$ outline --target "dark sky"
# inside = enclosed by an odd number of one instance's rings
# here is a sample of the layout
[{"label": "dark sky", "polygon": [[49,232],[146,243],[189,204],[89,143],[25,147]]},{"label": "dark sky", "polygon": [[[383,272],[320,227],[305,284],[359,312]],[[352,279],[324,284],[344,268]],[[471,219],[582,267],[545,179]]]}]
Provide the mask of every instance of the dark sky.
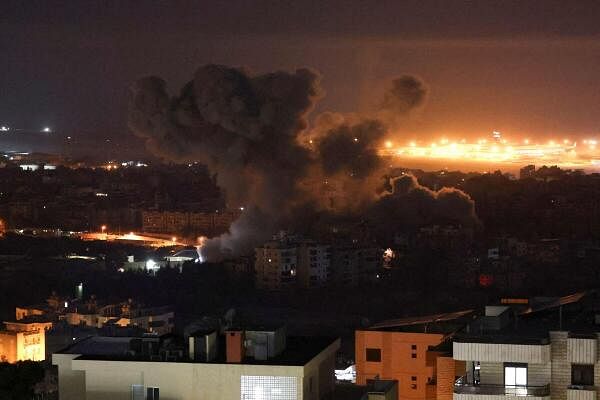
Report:
[{"label": "dark sky", "polygon": [[257,72],[308,66],[321,72],[327,95],[317,110],[365,111],[377,103],[389,79],[405,73],[419,75],[431,89],[426,107],[401,129],[404,137],[451,135],[455,137],[484,135],[496,128],[508,134],[547,137],[566,134],[574,138],[600,134],[600,1],[467,1],[240,1],[169,1],[1,0],[0,5],[0,124],[33,129],[48,125],[61,132],[92,137],[128,135],[126,124],[127,86],[139,76],[154,74],[166,78],[172,91],[178,90],[200,64],[221,63],[246,67]]}]

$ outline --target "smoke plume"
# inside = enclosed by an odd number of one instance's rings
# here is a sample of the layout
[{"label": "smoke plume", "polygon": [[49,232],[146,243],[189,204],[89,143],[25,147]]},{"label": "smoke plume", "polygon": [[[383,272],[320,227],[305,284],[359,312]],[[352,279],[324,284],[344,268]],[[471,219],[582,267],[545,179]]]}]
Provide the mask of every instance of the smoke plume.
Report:
[{"label": "smoke plume", "polygon": [[[415,182],[396,180],[392,192],[380,197],[376,191],[384,174],[384,168],[378,150],[392,120],[403,116],[423,104],[426,94],[425,86],[416,78],[404,76],[393,81],[391,89],[385,94],[380,110],[370,115],[325,113],[317,117],[312,128],[308,126],[307,117],[322,93],[318,74],[308,69],[299,69],[292,73],[282,71],[260,75],[252,75],[245,70],[217,65],[206,65],[197,70],[192,80],[186,84],[178,95],[170,95],[165,82],[157,77],[142,78],[131,86],[129,106],[129,125],[134,134],[146,140],[147,147],[155,154],[165,159],[182,162],[197,161],[205,164],[217,177],[217,184],[225,192],[228,208],[244,208],[240,218],[232,224],[227,234],[208,240],[203,249],[203,257],[212,260],[228,255],[245,254],[271,236],[276,230],[289,228],[291,224],[311,220],[311,214],[350,212],[358,214],[369,211],[376,222],[388,226],[389,221],[378,220],[380,212],[388,209],[398,223],[414,223],[412,213],[416,212],[420,218],[439,216],[457,217],[461,221],[473,212],[472,202],[463,192],[447,189],[432,193]],[[339,181],[350,206],[337,207],[322,201],[321,188],[331,180]]]},{"label": "smoke plume", "polygon": [[[231,233],[216,241],[209,241],[208,246],[225,250],[230,247],[241,251],[248,236],[252,235],[257,242],[270,235],[270,227],[288,213],[295,200],[302,197],[297,188],[298,180],[304,176],[310,161],[310,151],[297,142],[297,135],[307,127],[306,116],[321,93],[317,74],[307,69],[298,69],[295,73],[279,72],[256,76],[251,76],[243,70],[216,65],[208,65],[198,69],[193,80],[186,85],[178,96],[170,98],[164,81],[156,77],[142,78],[131,87],[129,125],[135,134],[147,140],[148,147],[156,154],[170,160],[185,161],[197,161],[207,164],[210,170],[217,174],[217,183],[225,192],[229,207],[243,207],[247,210],[231,229]],[[264,225],[264,229],[249,230],[250,226]]]},{"label": "smoke plume", "polygon": [[391,85],[385,93],[383,101],[377,114],[380,119],[384,121],[389,125],[394,126],[403,121],[407,114],[424,105],[426,99],[428,90],[424,83],[419,79],[413,76],[405,75],[391,81]]},{"label": "smoke plume", "polygon": [[480,223],[475,213],[474,202],[467,194],[458,189],[445,187],[439,190],[435,191],[419,184],[414,176],[408,174],[391,180],[388,190],[384,192],[380,199],[372,205],[367,213],[369,221],[375,226],[379,236],[391,237],[399,231],[406,231],[420,227],[435,224],[452,223],[475,229]]}]

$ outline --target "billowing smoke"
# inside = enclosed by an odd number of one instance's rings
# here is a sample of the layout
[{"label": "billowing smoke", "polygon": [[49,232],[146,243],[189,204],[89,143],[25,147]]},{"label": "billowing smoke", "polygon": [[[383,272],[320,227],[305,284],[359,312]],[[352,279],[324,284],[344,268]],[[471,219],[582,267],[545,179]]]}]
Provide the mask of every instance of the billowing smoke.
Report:
[{"label": "billowing smoke", "polygon": [[379,120],[365,120],[354,125],[350,125],[345,123],[329,130],[323,138],[318,140],[317,151],[324,172],[328,175],[334,175],[341,172],[345,172],[357,178],[366,178],[381,166],[382,160],[378,153],[378,148],[386,132],[385,128]]},{"label": "billowing smoke", "polygon": [[[347,198],[352,198],[353,212],[372,210],[375,217],[380,209],[392,209],[401,224],[410,218],[411,208],[422,214],[442,215],[467,214],[472,213],[472,203],[464,193],[445,189],[439,192],[430,192],[417,184],[406,193],[400,194],[400,181],[395,182],[397,189],[381,198],[375,190],[384,174],[382,161],[377,152],[392,120],[403,116],[423,103],[426,93],[424,85],[416,78],[405,76],[394,80],[379,110],[371,115],[346,115],[327,112],[316,118],[313,128],[308,129],[307,116],[322,93],[318,74],[308,69],[298,69],[294,73],[278,72],[254,76],[244,70],[216,65],[207,65],[198,69],[192,80],[184,86],[179,95],[171,96],[163,80],[154,76],[138,80],[130,89],[129,126],[137,136],[146,139],[147,147],[155,154],[168,160],[184,162],[197,161],[205,164],[217,177],[217,183],[225,194],[228,207],[245,207],[241,217],[231,225],[229,233],[206,241],[202,256],[208,259],[217,259],[225,255],[245,254],[280,229],[285,229],[297,221],[309,221],[312,214],[337,211],[323,206],[313,182],[326,182],[330,178],[342,181]],[[423,198],[424,204],[412,200],[407,203],[406,198]]]},{"label": "billowing smoke", "polygon": [[456,224],[475,229],[480,223],[475,213],[474,202],[470,197],[459,189],[451,188],[445,188],[435,191],[419,184],[414,176],[408,174],[391,180],[389,188],[376,203],[372,205],[367,213],[370,223],[377,227],[376,230],[380,236],[391,237],[400,230],[409,230],[423,226],[448,223]]},{"label": "billowing smoke", "polygon": [[[207,243],[208,248],[246,250],[247,235],[252,235],[255,243],[271,235],[269,229],[289,212],[295,201],[302,198],[297,183],[305,174],[310,161],[310,151],[297,142],[297,135],[307,127],[306,116],[321,93],[317,74],[307,69],[299,69],[295,73],[279,72],[256,76],[251,76],[242,70],[216,65],[208,65],[198,69],[193,80],[184,87],[179,96],[169,97],[164,80],[154,77],[144,78],[136,82],[131,89],[129,125],[135,134],[147,140],[148,147],[156,154],[170,160],[186,161],[193,160],[207,164],[210,170],[217,174],[217,183],[224,190],[229,207],[245,207],[246,213],[232,228],[231,234]],[[249,225],[262,225],[263,229],[248,230]]]},{"label": "billowing smoke", "polygon": [[425,102],[427,96],[428,90],[424,83],[419,79],[413,76],[405,75],[398,78],[394,79],[385,94],[380,109],[377,114],[380,119],[391,125],[395,125],[400,122],[412,111],[422,106]]}]

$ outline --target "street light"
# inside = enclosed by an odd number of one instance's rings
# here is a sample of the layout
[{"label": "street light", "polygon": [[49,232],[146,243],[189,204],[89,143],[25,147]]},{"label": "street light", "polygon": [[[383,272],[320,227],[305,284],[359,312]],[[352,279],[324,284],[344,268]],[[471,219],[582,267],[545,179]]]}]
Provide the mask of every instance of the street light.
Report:
[{"label": "street light", "polygon": [[107,234],[105,233],[107,229],[107,226],[106,225],[102,225],[101,228],[102,235],[103,234],[105,234],[105,239],[107,239]]}]

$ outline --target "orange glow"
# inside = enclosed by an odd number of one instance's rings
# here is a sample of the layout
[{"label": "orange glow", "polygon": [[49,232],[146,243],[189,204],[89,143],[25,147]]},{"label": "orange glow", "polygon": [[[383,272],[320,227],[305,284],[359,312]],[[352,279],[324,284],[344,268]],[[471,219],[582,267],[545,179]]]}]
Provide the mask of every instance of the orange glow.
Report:
[{"label": "orange glow", "polygon": [[379,150],[379,155],[416,160],[455,160],[467,162],[477,162],[527,165],[525,164],[543,164],[569,168],[598,168],[600,164],[600,154],[595,154],[598,143],[597,139],[587,139],[582,141],[583,145],[577,147],[577,142],[566,139],[560,141],[550,140],[545,143],[536,143],[527,138],[515,140],[500,137],[498,131],[497,136],[490,140],[482,138],[472,142],[468,142],[464,139],[457,141],[446,138],[442,138],[437,141],[424,143],[416,141],[411,141],[405,146],[397,145],[389,147],[385,146]]}]

